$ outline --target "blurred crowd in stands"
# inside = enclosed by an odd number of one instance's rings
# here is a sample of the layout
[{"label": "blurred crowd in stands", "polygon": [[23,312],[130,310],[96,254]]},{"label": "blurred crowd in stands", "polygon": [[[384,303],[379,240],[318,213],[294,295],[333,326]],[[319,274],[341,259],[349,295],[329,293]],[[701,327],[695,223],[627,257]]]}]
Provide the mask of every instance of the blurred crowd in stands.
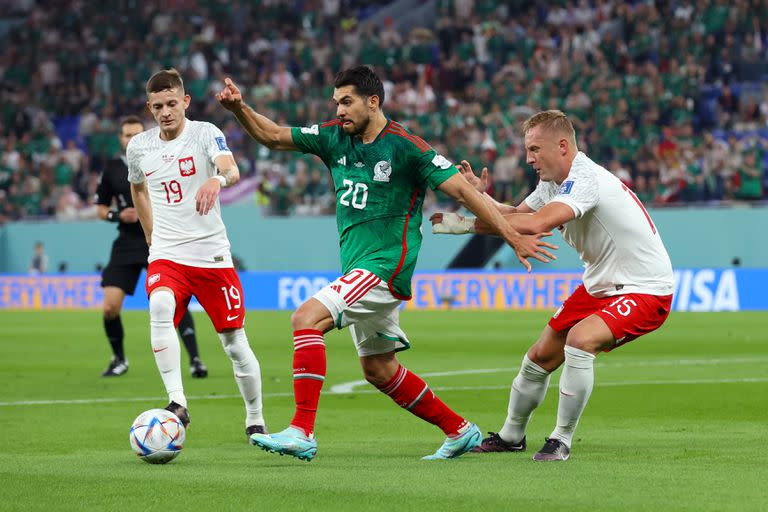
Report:
[{"label": "blurred crowd in stands", "polygon": [[[500,200],[517,204],[535,186],[536,176],[526,164],[519,124],[537,110],[556,108],[565,111],[576,125],[580,148],[631,186],[647,205],[710,201],[752,201],[766,198],[768,162],[768,3],[761,0],[697,0],[626,2],[606,0],[522,1],[456,0],[379,2],[334,0],[261,1],[172,0],[156,3],[120,0],[106,2],[17,0],[0,13],[0,221],[47,216],[71,219],[93,217],[92,197],[105,161],[121,152],[116,136],[120,117],[144,112],[146,79],[155,71],[173,66],[181,71],[192,103],[187,117],[214,122],[225,132],[244,176],[239,197],[253,199],[272,215],[307,215],[333,213],[333,187],[323,163],[308,155],[272,152],[254,143],[214,98],[224,76],[230,76],[244,89],[249,105],[284,125],[309,125],[333,118],[332,84],[335,71],[361,63],[373,65],[385,80],[385,112],[431,143],[438,151],[453,160],[469,159],[477,173],[487,165],[493,176],[492,193]],[[438,208],[445,199],[430,194],[426,209]],[[415,11],[431,13],[414,20]]]}]

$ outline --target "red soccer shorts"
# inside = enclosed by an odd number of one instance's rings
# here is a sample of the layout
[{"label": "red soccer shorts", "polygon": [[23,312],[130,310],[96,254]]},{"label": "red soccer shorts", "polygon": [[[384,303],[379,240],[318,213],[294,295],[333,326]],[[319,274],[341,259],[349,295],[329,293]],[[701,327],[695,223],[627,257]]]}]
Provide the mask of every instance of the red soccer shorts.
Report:
[{"label": "red soccer shorts", "polygon": [[555,331],[560,332],[571,328],[586,317],[595,314],[605,321],[618,343],[604,351],[609,351],[636,338],[653,331],[662,325],[668,316],[671,308],[673,295],[659,296],[635,293],[599,298],[589,295],[582,283],[566,300],[549,322],[549,326]]},{"label": "red soccer shorts", "polygon": [[167,287],[174,291],[176,303],[174,325],[177,326],[187,309],[191,296],[195,296],[210,318],[217,333],[227,329],[243,328],[245,313],[242,285],[234,268],[203,268],[184,265],[167,260],[156,260],[148,264],[146,287],[148,296],[158,287]]}]

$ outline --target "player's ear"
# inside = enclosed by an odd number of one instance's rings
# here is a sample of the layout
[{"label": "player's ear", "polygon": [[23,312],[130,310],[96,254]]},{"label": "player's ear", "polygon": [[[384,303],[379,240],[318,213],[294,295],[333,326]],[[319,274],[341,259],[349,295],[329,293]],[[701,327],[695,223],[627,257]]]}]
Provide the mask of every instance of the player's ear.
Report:
[{"label": "player's ear", "polygon": [[184,99],[184,106],[185,110],[189,107],[191,100],[191,98],[189,94],[185,94]]},{"label": "player's ear", "polygon": [[368,104],[370,109],[374,111],[379,108],[380,99],[378,95],[372,95],[368,97]]}]

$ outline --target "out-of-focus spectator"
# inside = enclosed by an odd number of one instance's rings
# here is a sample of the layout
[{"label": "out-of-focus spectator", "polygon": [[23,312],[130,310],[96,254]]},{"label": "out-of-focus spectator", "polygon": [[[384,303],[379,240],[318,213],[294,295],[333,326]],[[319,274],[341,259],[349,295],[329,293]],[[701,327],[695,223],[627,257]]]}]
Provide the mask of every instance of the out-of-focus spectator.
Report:
[{"label": "out-of-focus spectator", "polygon": [[34,247],[34,252],[30,261],[29,270],[29,274],[40,274],[46,272],[48,263],[48,258],[44,251],[44,244],[40,241],[36,241]]}]

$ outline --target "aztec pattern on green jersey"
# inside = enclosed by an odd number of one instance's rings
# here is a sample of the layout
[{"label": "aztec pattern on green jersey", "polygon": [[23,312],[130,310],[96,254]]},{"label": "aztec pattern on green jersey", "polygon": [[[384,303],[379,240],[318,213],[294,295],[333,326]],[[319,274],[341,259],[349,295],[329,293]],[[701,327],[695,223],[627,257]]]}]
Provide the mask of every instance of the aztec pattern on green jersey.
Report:
[{"label": "aztec pattern on green jersey", "polygon": [[391,120],[373,142],[366,144],[344,132],[341,123],[337,120],[304,128],[292,128],[293,142],[301,151],[319,156],[331,171],[336,197],[336,211],[342,269],[345,274],[355,267],[368,270],[386,281],[394,296],[406,300],[411,298],[411,281],[421,243],[422,206],[427,185],[433,189],[458,172],[452,163],[434,151],[425,141],[409,132],[401,125]]}]

